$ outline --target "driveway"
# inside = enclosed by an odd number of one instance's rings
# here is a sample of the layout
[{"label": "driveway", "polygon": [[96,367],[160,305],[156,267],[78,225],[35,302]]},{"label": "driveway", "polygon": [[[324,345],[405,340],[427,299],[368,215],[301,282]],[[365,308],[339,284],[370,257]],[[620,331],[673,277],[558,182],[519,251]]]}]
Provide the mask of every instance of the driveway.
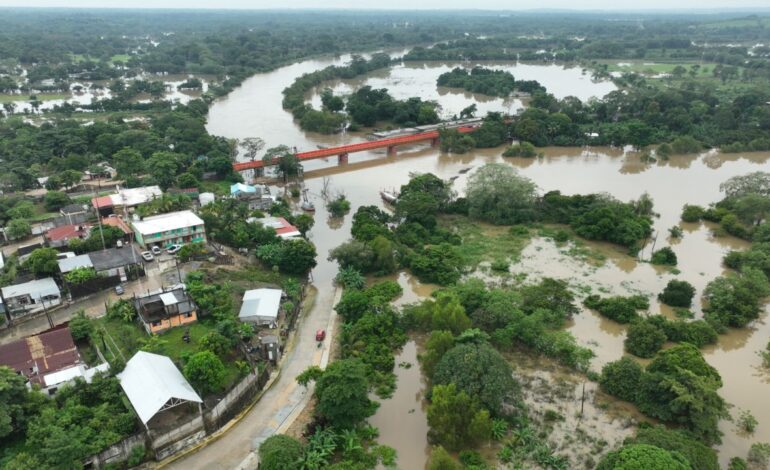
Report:
[{"label": "driveway", "polygon": [[[244,418],[227,431],[224,435],[199,450],[169,464],[166,468],[180,470],[203,469],[256,469],[256,456],[254,452],[261,442],[275,433],[293,413],[301,410],[305,403],[305,399],[312,390],[307,389],[296,382],[295,377],[312,365],[320,365],[325,354],[328,359],[328,352],[333,340],[330,327],[335,303],[339,300],[341,290],[320,288],[313,306],[308,314],[298,322],[294,348],[286,353],[281,374]],[[323,347],[319,348],[315,339],[315,332],[319,329],[326,329],[328,333]]]}]

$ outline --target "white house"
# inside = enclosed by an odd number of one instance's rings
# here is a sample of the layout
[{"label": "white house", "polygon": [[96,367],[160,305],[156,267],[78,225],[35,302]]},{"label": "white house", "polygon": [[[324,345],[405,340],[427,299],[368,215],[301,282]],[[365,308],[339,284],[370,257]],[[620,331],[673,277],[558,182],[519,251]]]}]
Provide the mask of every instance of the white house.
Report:
[{"label": "white house", "polygon": [[20,311],[27,313],[36,312],[45,308],[49,308],[61,304],[61,293],[55,281],[51,278],[45,278],[43,279],[35,280],[20,284],[3,287],[2,292],[6,305],[2,306],[4,311],[8,310],[13,313]]},{"label": "white house", "polygon": [[239,314],[239,319],[244,322],[248,322],[255,323],[259,325],[275,325],[277,321],[282,295],[282,291],[279,289],[262,288],[246,291],[243,296],[243,302]]},{"label": "white house", "polygon": [[140,221],[136,221],[132,223],[137,242],[144,248],[155,246],[163,248],[173,244],[182,244],[206,241],[204,221],[191,211],[187,210],[147,217]]}]

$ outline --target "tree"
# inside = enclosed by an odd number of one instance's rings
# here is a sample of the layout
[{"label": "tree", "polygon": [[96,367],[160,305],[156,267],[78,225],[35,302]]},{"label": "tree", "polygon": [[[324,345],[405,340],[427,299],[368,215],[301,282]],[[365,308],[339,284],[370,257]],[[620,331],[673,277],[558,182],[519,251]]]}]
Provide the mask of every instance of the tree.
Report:
[{"label": "tree", "polygon": [[158,184],[164,191],[174,184],[180,165],[180,160],[178,154],[171,152],[163,151],[153,153],[151,157],[147,160],[145,164],[147,172],[158,182]]},{"label": "tree", "polygon": [[25,385],[25,378],[6,366],[0,366],[0,437],[4,438],[15,432],[22,431],[26,425],[27,400],[29,392]]},{"label": "tree", "polygon": [[38,277],[44,277],[53,275],[58,272],[58,252],[52,248],[38,248],[33,251],[25,262],[25,267],[29,269]]},{"label": "tree", "polygon": [[212,352],[207,350],[198,352],[191,356],[184,367],[184,375],[197,390],[203,395],[220,390],[224,384],[225,374],[225,369],[221,360]]},{"label": "tree", "polygon": [[94,327],[90,318],[86,317],[84,311],[81,310],[75,314],[68,324],[72,338],[77,341],[88,339],[94,331]]},{"label": "tree", "polygon": [[71,202],[70,197],[66,194],[62,192],[56,191],[48,191],[44,197],[44,203],[46,210],[51,211],[57,211],[63,207]]},{"label": "tree", "polygon": [[254,160],[259,152],[265,146],[265,142],[261,138],[253,137],[249,137],[240,140],[238,144],[243,151],[243,156],[248,160]]},{"label": "tree", "polygon": [[741,327],[758,318],[761,310],[760,301],[770,293],[767,278],[763,272],[754,268],[746,267],[738,274],[731,273],[725,276],[719,277],[709,283],[704,292],[704,296],[708,303],[706,310],[708,318],[716,321],[722,325],[733,327]]},{"label": "tree", "polygon": [[460,119],[469,118],[470,118],[474,117],[476,112],[477,112],[477,107],[476,103],[474,103],[462,109],[459,115]]},{"label": "tree", "polygon": [[649,322],[643,321],[637,321],[632,323],[627,332],[627,336],[624,342],[626,350],[632,354],[642,358],[650,358],[654,356],[656,352],[660,350],[667,338],[665,333],[656,326]]},{"label": "tree", "polygon": [[492,423],[488,411],[481,408],[475,400],[464,391],[457,388],[455,384],[451,383],[447,385],[437,385],[433,387],[431,394],[431,403],[428,408],[427,415],[427,420],[430,427],[429,434],[431,441],[438,443],[453,451],[474,447],[491,437]]},{"label": "tree", "polygon": [[311,243],[303,239],[294,239],[281,242],[281,256],[278,265],[281,272],[298,275],[304,274],[317,265],[315,260],[316,256],[316,249]]},{"label": "tree", "polygon": [[199,186],[200,182],[197,177],[193,174],[189,172],[181,173],[177,178],[177,186],[184,189],[189,188],[195,188]]},{"label": "tree", "polygon": [[301,165],[295,153],[291,151],[288,146],[283,145],[270,148],[266,150],[262,160],[266,166],[277,165],[278,172],[285,180],[289,177],[298,175],[301,169]]},{"label": "tree", "polygon": [[531,180],[517,174],[516,170],[509,166],[501,164],[486,164],[470,176],[467,186],[467,196],[469,208],[469,215],[473,218],[484,220],[496,224],[515,224],[528,222],[535,219],[535,206],[537,198],[537,187]]},{"label": "tree", "polygon": [[424,352],[419,357],[420,362],[422,367],[423,373],[429,380],[432,379],[436,366],[446,352],[452,349],[455,344],[455,339],[450,331],[432,331],[426,343]]},{"label": "tree", "polygon": [[350,211],[350,201],[347,200],[345,194],[340,194],[334,199],[328,202],[327,209],[332,217],[342,217]]},{"label": "tree", "polygon": [[327,420],[330,425],[342,429],[352,428],[365,419],[373,414],[376,409],[377,404],[369,399],[366,367],[360,359],[343,359],[331,363],[316,381],[315,397],[319,400],[315,411]]},{"label": "tree", "polygon": [[10,239],[15,240],[21,239],[31,235],[31,227],[28,221],[24,219],[12,219],[6,227],[6,233]]},{"label": "tree", "polygon": [[314,225],[314,218],[310,215],[306,213],[302,213],[293,217],[292,222],[295,227],[299,230],[302,236],[307,236],[306,235]]},{"label": "tree", "polygon": [[458,344],[445,353],[437,365],[433,378],[434,384],[453,384],[473,398],[478,399],[481,405],[497,416],[506,414],[506,406],[517,405],[520,399],[518,382],[513,378],[513,371],[510,365],[500,354],[486,342]]},{"label": "tree", "polygon": [[437,446],[432,449],[428,466],[428,470],[462,470],[463,466],[458,462],[441,446]]},{"label": "tree", "polygon": [[770,197],[770,173],[764,172],[754,172],[746,175],[732,177],[720,185],[720,191],[724,192],[727,198],[737,198],[749,194],[756,194],[761,196]]},{"label": "tree", "polygon": [[644,371],[641,365],[637,362],[629,357],[623,357],[620,360],[608,363],[602,369],[600,384],[603,391],[620,399],[634,403],[636,402]]},{"label": "tree", "polygon": [[658,295],[658,299],[665,304],[675,307],[689,308],[692,304],[692,300],[695,293],[695,288],[687,281],[672,279],[667,284],[663,291]]},{"label": "tree", "polygon": [[677,262],[677,257],[674,251],[669,247],[665,247],[656,251],[652,254],[650,262],[653,264],[658,265],[676,266]]},{"label": "tree", "polygon": [[300,464],[303,453],[303,446],[298,440],[286,435],[277,434],[268,438],[260,444],[259,451],[260,465],[260,469],[269,470],[284,470],[292,468]]},{"label": "tree", "polygon": [[661,425],[647,426],[640,427],[636,435],[631,441],[635,444],[646,444],[655,446],[670,451],[678,452],[684,456],[692,466],[693,470],[718,470],[719,466],[716,453],[713,449],[694,439],[685,432],[679,430],[669,429]]},{"label": "tree", "polygon": [[690,464],[684,456],[677,452],[670,452],[655,446],[643,444],[634,444],[625,446],[616,451],[611,452],[604,457],[597,467],[597,470],[691,470]]},{"label": "tree", "polygon": [[68,169],[58,174],[57,176],[62,185],[66,188],[70,188],[81,181],[83,174],[82,172],[70,169]]},{"label": "tree", "polygon": [[412,312],[418,325],[424,330],[430,331],[437,330],[448,330],[455,334],[459,334],[471,327],[471,322],[466,313],[457,296],[452,293],[439,293],[435,299],[426,299],[417,307]]},{"label": "tree", "polygon": [[118,175],[122,177],[137,176],[144,170],[144,160],[141,153],[133,148],[126,147],[113,154],[112,160]]}]

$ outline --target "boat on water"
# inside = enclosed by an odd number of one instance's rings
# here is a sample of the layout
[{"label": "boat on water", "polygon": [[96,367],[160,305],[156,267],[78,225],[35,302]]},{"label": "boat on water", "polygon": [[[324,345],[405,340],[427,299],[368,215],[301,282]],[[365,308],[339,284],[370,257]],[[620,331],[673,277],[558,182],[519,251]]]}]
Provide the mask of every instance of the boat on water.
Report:
[{"label": "boat on water", "polygon": [[392,204],[396,202],[398,198],[398,194],[393,191],[389,191],[383,190],[381,192],[380,190],[380,195],[384,202],[391,204]]},{"label": "boat on water", "polygon": [[315,207],[313,203],[308,201],[303,201],[300,206],[303,211],[310,212],[315,212]]}]

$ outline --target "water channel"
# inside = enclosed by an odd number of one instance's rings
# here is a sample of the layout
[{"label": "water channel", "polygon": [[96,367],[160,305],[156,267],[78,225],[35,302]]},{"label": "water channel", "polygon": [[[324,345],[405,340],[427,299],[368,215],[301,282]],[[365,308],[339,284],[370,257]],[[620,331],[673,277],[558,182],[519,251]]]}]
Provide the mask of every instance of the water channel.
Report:
[{"label": "water channel", "polygon": [[[681,224],[678,217],[685,203],[707,205],[720,199],[719,184],[732,176],[768,169],[769,153],[723,155],[713,152],[700,155],[678,156],[666,162],[644,163],[636,153],[616,148],[548,148],[541,159],[502,159],[502,148],[477,150],[466,155],[448,155],[423,145],[399,149],[398,156],[386,156],[384,151],[352,154],[348,165],[337,166],[336,159],[306,162],[305,182],[316,205],[315,225],[309,234],[318,249],[318,265],[311,273],[319,292],[330,292],[337,265],[326,259],[329,250],[349,238],[351,215],[341,221],[330,219],[320,196],[324,179],[329,179],[331,192],[344,192],[355,210],[360,205],[381,205],[378,190],[398,187],[408,181],[410,172],[431,172],[443,178],[457,176],[455,187],[461,193],[469,175],[458,171],[490,162],[505,162],[536,182],[543,191],[558,189],[567,194],[605,192],[623,200],[635,199],[647,191],[655,202],[657,247],[671,245],[679,259],[680,279],[688,280],[701,292],[707,283],[724,272],[720,261],[727,250],[744,248],[746,243],[731,237],[715,237],[707,224]],[[268,147],[283,144],[305,150],[364,139],[363,134],[321,135],[302,131],[281,107],[282,90],[299,75],[348,60],[344,57],[309,60],[249,78],[242,86],[212,106],[207,127],[212,134],[234,138],[263,137]],[[724,419],[719,427],[725,435],[719,449],[723,466],[733,456],[745,457],[752,442],[770,442],[770,408],[765,400],[770,392],[770,372],[763,368],[758,353],[770,339],[770,327],[765,316],[750,327],[721,336],[717,345],[703,349],[707,361],[719,370],[725,384],[719,393],[734,407],[730,413],[736,417],[740,410],[749,410],[760,421],[755,434],[748,436],[737,431],[735,424]],[[552,240],[535,239],[531,242],[511,271],[528,273],[528,279],[549,276],[570,280],[571,285],[622,294],[642,292],[651,296],[651,313],[671,314],[653,299],[673,276],[670,271],[639,262],[617,247],[585,242],[585,246],[602,254],[605,262],[599,266],[569,254],[569,246],[556,246]],[[423,387],[415,358],[415,344],[410,342],[395,362],[411,362],[412,368],[397,368],[398,390],[392,399],[385,400],[372,420],[381,430],[381,442],[398,449],[400,468],[423,468],[428,448],[420,392]],[[445,115],[455,113],[478,98],[451,90],[436,90],[435,79],[439,74],[452,68],[452,64],[405,64],[356,80],[324,84],[344,93],[364,84],[388,88],[398,98],[417,96],[438,100]],[[575,94],[582,99],[601,95],[615,88],[610,83],[595,83],[578,69],[552,65],[507,64],[496,64],[511,71],[516,78],[541,80],[557,96]],[[593,370],[623,355],[624,327],[584,309],[568,327],[578,340],[595,351]],[[404,273],[396,276],[405,291],[402,303],[418,300],[432,291]],[[520,104],[500,99],[479,100],[479,109],[505,111]],[[668,228],[680,224],[686,235],[680,240],[667,240]],[[539,371],[517,366],[524,376]],[[603,430],[609,434],[619,432],[609,424]],[[312,102],[317,100],[317,90],[307,97]]]}]

